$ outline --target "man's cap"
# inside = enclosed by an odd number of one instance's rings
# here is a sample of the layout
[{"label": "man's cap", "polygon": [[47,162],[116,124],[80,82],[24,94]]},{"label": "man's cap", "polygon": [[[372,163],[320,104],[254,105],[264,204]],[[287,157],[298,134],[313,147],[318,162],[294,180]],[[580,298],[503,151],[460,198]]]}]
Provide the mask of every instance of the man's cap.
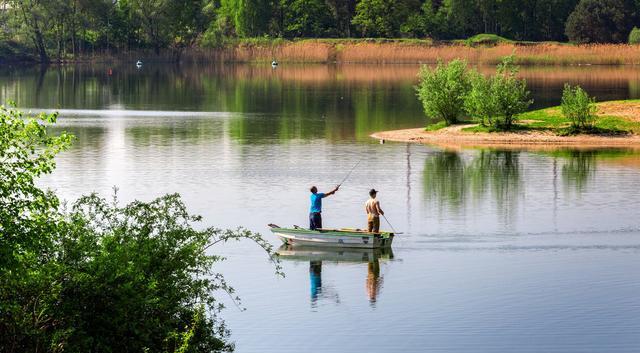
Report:
[{"label": "man's cap", "polygon": [[369,192],[370,194],[375,193],[379,192],[378,191],[374,189],[371,189]]}]

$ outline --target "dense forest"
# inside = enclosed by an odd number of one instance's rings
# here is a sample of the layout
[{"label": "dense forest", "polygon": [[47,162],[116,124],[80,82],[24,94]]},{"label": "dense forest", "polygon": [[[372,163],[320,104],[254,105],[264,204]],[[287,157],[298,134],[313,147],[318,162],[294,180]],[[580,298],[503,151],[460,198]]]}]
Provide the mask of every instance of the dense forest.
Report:
[{"label": "dense forest", "polygon": [[425,38],[440,40],[464,38],[481,33],[494,33],[514,40],[533,41],[569,41],[579,43],[622,43],[628,40],[630,31],[638,22],[640,0],[175,0],[0,0],[0,57],[12,51],[18,53],[20,48],[38,56],[41,61],[76,57],[81,54],[101,52],[120,52],[135,49],[171,50],[179,52],[191,46],[214,47],[227,45],[240,38],[264,37],[273,38]]}]

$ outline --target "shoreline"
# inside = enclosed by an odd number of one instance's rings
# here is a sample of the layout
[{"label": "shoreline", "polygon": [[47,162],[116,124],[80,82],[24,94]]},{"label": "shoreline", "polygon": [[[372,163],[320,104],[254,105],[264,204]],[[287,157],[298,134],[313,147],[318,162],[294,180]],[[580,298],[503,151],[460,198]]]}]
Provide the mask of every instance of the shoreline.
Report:
[{"label": "shoreline", "polygon": [[418,128],[384,131],[373,133],[369,137],[386,141],[433,145],[449,149],[477,147],[518,149],[555,149],[565,147],[584,149],[593,148],[627,148],[640,149],[640,135],[614,136],[590,135],[560,136],[549,133],[535,132],[507,132],[483,133],[461,132],[461,128],[473,126],[477,124],[468,124],[449,127],[435,131],[427,131],[423,128]]}]

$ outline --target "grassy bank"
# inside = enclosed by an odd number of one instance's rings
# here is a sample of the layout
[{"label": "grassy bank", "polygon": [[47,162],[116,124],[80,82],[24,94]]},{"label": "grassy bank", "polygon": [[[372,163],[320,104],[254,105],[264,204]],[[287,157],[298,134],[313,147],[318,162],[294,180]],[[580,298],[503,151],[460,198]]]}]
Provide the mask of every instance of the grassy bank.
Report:
[{"label": "grassy bank", "polygon": [[[518,123],[514,126],[513,131],[518,132],[535,132],[550,133],[559,136],[564,136],[580,134],[587,134],[608,136],[640,135],[640,100],[627,100],[625,101],[616,101],[604,102],[597,104],[597,112],[598,118],[593,128],[588,131],[578,131],[572,130],[570,121],[562,115],[559,107],[555,107],[528,112],[520,115]],[[461,129],[462,132],[479,133],[487,133],[496,132],[492,127],[484,126],[472,126]],[[434,128],[427,127],[427,130],[434,131]],[[437,125],[442,129],[441,125]]]}]

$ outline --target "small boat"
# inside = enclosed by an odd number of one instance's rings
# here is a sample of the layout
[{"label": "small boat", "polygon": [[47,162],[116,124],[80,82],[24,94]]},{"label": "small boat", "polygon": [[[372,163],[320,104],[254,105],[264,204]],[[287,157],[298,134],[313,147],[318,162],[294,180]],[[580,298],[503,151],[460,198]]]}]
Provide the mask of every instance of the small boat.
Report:
[{"label": "small boat", "polygon": [[274,224],[270,224],[271,231],[282,240],[284,244],[292,246],[314,246],[333,247],[374,249],[375,248],[387,248],[391,246],[395,233],[389,232],[371,233],[363,230],[346,228],[340,229],[324,229],[310,230],[295,226],[292,228],[283,228]]}]

